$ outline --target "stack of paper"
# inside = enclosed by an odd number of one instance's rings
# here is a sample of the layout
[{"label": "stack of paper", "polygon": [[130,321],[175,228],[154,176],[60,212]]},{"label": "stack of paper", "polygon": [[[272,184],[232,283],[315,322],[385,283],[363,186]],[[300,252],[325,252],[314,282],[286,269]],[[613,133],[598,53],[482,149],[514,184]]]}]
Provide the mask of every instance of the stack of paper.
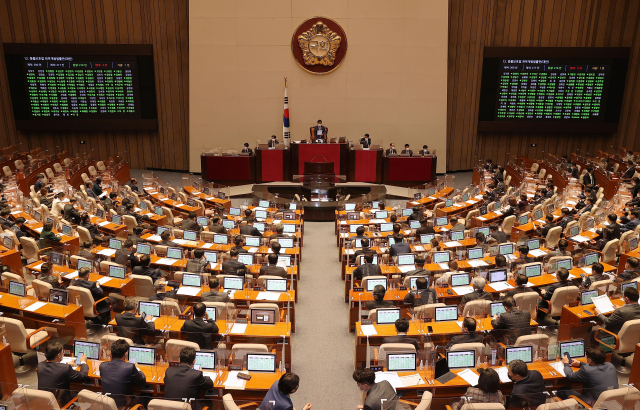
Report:
[{"label": "stack of paper", "polygon": [[156,264],[165,265],[172,265],[178,260],[166,258],[160,258],[155,262]]},{"label": "stack of paper", "polygon": [[540,257],[546,255],[546,252],[539,249],[534,249],[536,250],[530,250],[529,253],[535,257]]},{"label": "stack of paper", "polygon": [[488,264],[481,259],[476,259],[478,260],[469,260],[468,263],[473,267],[477,267],[488,266]]},{"label": "stack of paper", "polygon": [[512,287],[508,282],[504,281],[505,282],[495,282],[490,284],[490,285],[494,290],[499,292],[511,289],[513,289],[513,285]]},{"label": "stack of paper", "polygon": [[100,255],[111,256],[115,255],[116,251],[117,250],[109,249],[104,249],[97,253]]},{"label": "stack of paper", "polygon": [[421,245],[418,245],[414,246],[415,251],[418,252],[424,252],[425,250],[423,246]]},{"label": "stack of paper", "polygon": [[440,227],[440,231],[444,232],[448,232],[449,230],[448,228],[444,227]]},{"label": "stack of paper", "polygon": [[25,308],[24,310],[28,311],[33,312],[42,307],[46,305],[48,303],[38,301]]},{"label": "stack of paper", "polygon": [[184,245],[188,242],[186,240],[182,239],[175,239],[172,241],[180,245]]},{"label": "stack of paper", "polygon": [[588,237],[586,237],[579,235],[577,235],[570,238],[572,241],[579,242],[586,242],[590,240]]},{"label": "stack of paper", "polygon": [[213,243],[206,243],[202,245],[201,248],[205,248],[208,249],[212,247],[213,245]]},{"label": "stack of paper", "polygon": [[476,203],[476,201],[471,200],[467,200],[466,203],[472,205]]},{"label": "stack of paper", "polygon": [[96,282],[101,285],[111,280],[113,278],[109,277],[103,277],[96,281]]},{"label": "stack of paper", "polygon": [[277,292],[268,292],[262,291],[264,292],[259,292],[256,298],[256,300],[264,300],[275,301],[279,300],[281,293]]},{"label": "stack of paper", "polygon": [[370,222],[368,223],[380,224],[382,223],[386,223],[386,220],[382,219],[372,219],[368,221]]},{"label": "stack of paper", "polygon": [[77,270],[75,271],[70,273],[64,276],[67,279],[73,279],[77,277],[78,277],[78,272]]},{"label": "stack of paper", "polygon": [[400,377],[400,379],[404,386],[407,387],[425,384],[424,380],[421,377],[417,372],[416,374]]},{"label": "stack of paper", "polygon": [[500,380],[503,383],[511,383],[512,381],[508,376],[508,371],[507,367],[500,367],[495,369],[498,374],[499,374]]},{"label": "stack of paper", "polygon": [[612,303],[608,297],[607,295],[600,295],[602,296],[593,297],[592,299],[592,303],[593,301],[595,307],[602,313],[606,313],[614,311],[615,309]]},{"label": "stack of paper", "polygon": [[556,362],[549,363],[551,367],[564,377],[566,377],[564,370],[564,363],[560,361]]},{"label": "stack of paper", "polygon": [[41,233],[43,229],[43,227],[38,227],[40,228],[36,228],[35,231],[38,231],[36,232]]},{"label": "stack of paper", "polygon": [[389,382],[394,389],[396,389],[404,387],[404,384],[396,372],[375,372],[375,382],[378,383],[385,380]]},{"label": "stack of paper", "polygon": [[398,271],[399,269],[402,273],[406,273],[410,271],[415,269],[415,266],[413,265],[405,265],[401,266],[398,266]]},{"label": "stack of paper", "polygon": [[458,373],[458,377],[459,376],[472,386],[476,386],[478,384],[479,376],[479,375],[472,370],[470,369],[466,369]]},{"label": "stack of paper", "polygon": [[224,383],[225,388],[230,389],[240,390],[244,390],[246,384],[246,380],[240,379],[237,377],[239,372],[241,371],[230,371]]},{"label": "stack of paper", "polygon": [[476,217],[476,218],[482,221],[485,221],[486,219],[485,217],[480,216]]},{"label": "stack of paper", "polygon": [[449,267],[447,263],[440,263],[438,264],[441,269],[445,270],[449,270]]},{"label": "stack of paper", "polygon": [[461,296],[466,294],[471,293],[475,290],[474,289],[472,286],[457,286],[452,288],[457,295]]},{"label": "stack of paper", "polygon": [[355,254],[355,250],[353,249],[346,249],[345,251],[346,255],[353,255]]},{"label": "stack of paper", "polygon": [[592,269],[589,265],[589,267],[582,267],[581,269],[587,274],[592,274]]},{"label": "stack of paper", "polygon": [[201,288],[197,287],[187,286],[181,286],[177,292],[178,295],[182,295],[195,296],[201,291]]},{"label": "stack of paper", "polygon": [[243,334],[245,333],[247,328],[247,324],[234,323],[230,332],[230,333]]},{"label": "stack of paper", "polygon": [[109,224],[111,222],[107,221],[103,221],[105,222],[101,222],[97,225],[100,226],[104,226]]},{"label": "stack of paper", "polygon": [[148,241],[161,241],[161,237],[158,235],[152,235],[147,238]]},{"label": "stack of paper", "polygon": [[374,325],[361,325],[361,330],[363,334],[363,335],[368,336],[376,335],[377,333],[376,329]]},{"label": "stack of paper", "polygon": [[446,242],[443,244],[447,247],[459,247],[464,246],[457,241],[448,241],[450,242]]}]

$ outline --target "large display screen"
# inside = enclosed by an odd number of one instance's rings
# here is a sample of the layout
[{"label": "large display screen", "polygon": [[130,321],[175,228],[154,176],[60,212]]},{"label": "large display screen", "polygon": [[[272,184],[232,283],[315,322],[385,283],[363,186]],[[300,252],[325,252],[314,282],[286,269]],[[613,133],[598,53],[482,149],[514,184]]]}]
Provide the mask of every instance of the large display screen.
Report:
[{"label": "large display screen", "polygon": [[626,79],[629,54],[629,48],[532,48],[486,47],[484,57],[478,131],[562,132],[613,132],[617,130]]},{"label": "large display screen", "polygon": [[50,44],[4,44],[5,57],[17,129],[30,130],[155,129],[157,125],[153,52],[152,45],[72,45]]}]

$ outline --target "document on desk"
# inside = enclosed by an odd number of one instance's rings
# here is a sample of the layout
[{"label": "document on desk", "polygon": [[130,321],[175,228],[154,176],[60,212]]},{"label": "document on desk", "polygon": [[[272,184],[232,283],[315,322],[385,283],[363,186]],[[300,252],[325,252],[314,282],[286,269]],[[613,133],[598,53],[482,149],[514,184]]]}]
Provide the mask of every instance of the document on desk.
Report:
[{"label": "document on desk", "polygon": [[172,265],[177,261],[176,259],[164,258],[159,258],[155,263],[155,264],[166,265]]},{"label": "document on desk", "polygon": [[111,280],[113,278],[109,277],[103,277],[96,281],[96,282],[101,285],[102,285],[107,282]]},{"label": "document on desk", "polygon": [[208,377],[213,381],[215,382],[216,379],[218,374],[215,372],[202,371],[203,375],[203,376]]},{"label": "document on desk", "polygon": [[418,245],[414,246],[415,251],[418,252],[424,252],[425,250],[423,246],[421,245]]},{"label": "document on desk", "polygon": [[465,203],[472,205],[476,203],[477,202],[472,200],[468,200],[464,202],[467,202]]},{"label": "document on desk", "polygon": [[250,247],[248,250],[249,253],[255,253],[260,249],[257,247]]},{"label": "document on desk", "polygon": [[456,374],[459,376],[472,386],[476,386],[478,384],[479,376],[479,375],[472,370],[470,369],[466,369]]},{"label": "document on desk", "polygon": [[386,220],[382,219],[372,219],[368,221],[370,222],[369,223],[377,224],[386,223]]},{"label": "document on desk", "polygon": [[187,240],[181,239],[175,239],[172,241],[180,245],[185,245],[187,242]]},{"label": "document on desk", "polygon": [[477,267],[488,266],[488,265],[485,261],[481,259],[476,259],[478,260],[468,260],[469,265],[473,267]]},{"label": "document on desk", "polygon": [[152,235],[147,238],[148,241],[161,241],[161,237],[158,235]]},{"label": "document on desk", "polygon": [[177,290],[177,295],[181,295],[196,296],[201,290],[202,289],[198,287],[186,286],[182,286]]},{"label": "document on desk", "polygon": [[256,298],[256,300],[260,300],[277,301],[279,300],[281,293],[279,292],[274,292],[263,291],[259,292]]},{"label": "document on desk", "polygon": [[253,208],[255,212],[256,211],[261,210],[263,211],[268,209],[267,208],[258,206],[258,207]]},{"label": "document on desk", "polygon": [[506,366],[504,367],[500,367],[495,369],[499,376],[501,382],[504,383],[511,383],[512,381],[508,376],[508,370]]},{"label": "document on desk", "polygon": [[490,284],[491,287],[498,292],[507,290],[515,288],[509,284],[509,283],[505,281],[503,282],[495,282]]},{"label": "document on desk", "polygon": [[535,257],[540,257],[546,255],[546,252],[539,249],[534,249],[536,250],[530,250],[529,253]]},{"label": "document on desk", "polygon": [[562,361],[559,361],[555,362],[549,363],[550,366],[560,374],[564,377],[566,377],[564,370],[564,364]]},{"label": "document on desk", "polygon": [[234,323],[230,332],[230,333],[243,334],[245,333],[247,328],[247,324]]},{"label": "document on desk", "polygon": [[101,222],[97,225],[100,226],[104,226],[109,224],[111,222],[107,221],[102,221],[104,222]]},{"label": "document on desk", "polygon": [[487,220],[486,218],[481,216],[477,216],[476,218],[482,221],[486,221]]},{"label": "document on desk", "polygon": [[116,251],[117,250],[111,249],[105,249],[98,252],[99,255],[111,256],[115,255]]},{"label": "document on desk", "polygon": [[63,276],[67,279],[73,279],[77,277],[78,277],[78,272],[77,270],[75,271]]},{"label": "document on desk", "polygon": [[387,247],[381,247],[379,248],[381,252],[382,253],[386,253],[388,249]]},{"label": "document on desk", "polygon": [[348,255],[353,255],[355,254],[355,250],[353,249],[345,249],[345,254]]},{"label": "document on desk", "polygon": [[206,243],[201,246],[201,248],[203,248],[210,249],[213,245],[213,243]]},{"label": "document on desk", "polygon": [[377,335],[377,333],[376,329],[374,325],[361,325],[361,330],[364,336],[370,336]]},{"label": "document on desk", "polygon": [[230,371],[228,374],[226,379],[224,383],[225,388],[229,389],[240,390],[244,390],[246,384],[246,380],[240,379],[237,377],[239,372],[241,371]]},{"label": "document on desk", "polygon": [[415,265],[404,265],[402,266],[398,266],[398,271],[399,269],[402,273],[406,273],[410,271],[415,269]]},{"label": "document on desk", "polygon": [[375,372],[375,382],[378,383],[385,380],[389,382],[395,391],[397,388],[405,387],[402,381],[396,372]]},{"label": "document on desk", "polygon": [[40,228],[36,228],[35,231],[39,233],[41,233],[43,228],[44,227],[38,227]]},{"label": "document on desk", "polygon": [[607,295],[600,295],[602,296],[593,297],[592,299],[592,303],[593,301],[595,307],[602,313],[604,313],[613,312],[615,309],[611,301],[608,297]]},{"label": "document on desk", "polygon": [[471,293],[475,290],[474,289],[472,286],[457,286],[452,288],[455,293],[460,296]]},{"label": "document on desk", "polygon": [[412,386],[421,385],[425,384],[424,380],[421,377],[417,372],[416,374],[400,377],[401,382],[402,382],[404,387],[408,387]]},{"label": "document on desk", "polygon": [[446,242],[443,244],[447,247],[459,247],[463,246],[457,241],[448,241],[450,242]]},{"label": "document on desk", "polygon": [[589,267],[584,267],[580,268],[582,269],[584,273],[588,274],[592,274],[592,269],[589,265]]},{"label": "document on desk", "polygon": [[23,310],[27,311],[34,312],[48,303],[44,302],[41,302],[39,301],[32,304]]},{"label": "document on desk", "polygon": [[443,270],[449,270],[449,267],[447,263],[438,263],[439,267]]},{"label": "document on desk", "polygon": [[570,237],[571,240],[576,242],[580,242],[580,243],[589,241],[590,239],[590,238],[579,235],[575,235],[577,236]]}]

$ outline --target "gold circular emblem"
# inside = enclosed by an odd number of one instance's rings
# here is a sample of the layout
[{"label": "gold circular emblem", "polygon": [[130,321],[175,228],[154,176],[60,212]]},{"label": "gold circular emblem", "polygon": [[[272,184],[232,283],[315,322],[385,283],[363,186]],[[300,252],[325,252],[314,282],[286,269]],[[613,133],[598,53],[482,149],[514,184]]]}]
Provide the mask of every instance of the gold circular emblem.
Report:
[{"label": "gold circular emblem", "polygon": [[294,32],[291,41],[292,52],[296,61],[300,67],[309,72],[315,74],[326,74],[336,69],[341,63],[346,55],[347,47],[347,43],[346,34],[340,25],[332,19],[325,17],[313,17],[302,22]]}]

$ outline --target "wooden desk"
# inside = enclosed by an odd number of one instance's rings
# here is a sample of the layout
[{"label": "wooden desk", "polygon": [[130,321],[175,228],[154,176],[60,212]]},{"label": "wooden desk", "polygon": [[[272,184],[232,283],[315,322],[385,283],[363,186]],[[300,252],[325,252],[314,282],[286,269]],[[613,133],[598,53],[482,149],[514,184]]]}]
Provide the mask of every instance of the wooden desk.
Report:
[{"label": "wooden desk", "polygon": [[382,183],[391,185],[404,186],[408,187],[435,181],[436,177],[437,156],[420,157],[422,156],[404,157],[400,156],[396,157],[389,157],[385,156],[383,159],[383,170]]},{"label": "wooden desk", "polygon": [[445,198],[452,194],[454,190],[452,187],[446,187],[439,191],[435,192],[435,194],[431,196],[425,196],[418,200],[407,201],[406,206],[407,208],[411,208],[415,206],[424,206],[428,208],[433,207],[441,198]]},{"label": "wooden desk", "polygon": [[13,358],[9,344],[0,343],[0,393],[3,400],[9,400],[13,391],[18,387],[16,374],[13,361]]},{"label": "wooden desk", "polygon": [[205,194],[192,186],[187,186],[182,189],[189,195],[187,196],[196,197],[201,200],[206,204],[213,206],[222,205],[228,213],[232,202],[228,199],[221,199],[211,196]]},{"label": "wooden desk", "polygon": [[203,216],[204,212],[201,207],[195,207],[189,206],[173,200],[161,194],[154,189],[156,188],[144,187],[144,192],[151,198],[153,203],[157,204],[159,206],[167,207],[172,210],[174,217],[183,213],[195,212],[199,216]]},{"label": "wooden desk", "polygon": [[[562,309],[560,320],[560,324],[557,337],[559,341],[571,339],[571,331],[578,328],[586,326],[592,326],[591,321],[595,320],[594,305],[569,307],[566,304]],[[624,301],[618,298],[611,300],[614,307],[617,308],[624,305]]]},{"label": "wooden desk", "polygon": [[211,154],[201,155],[201,168],[203,180],[221,183],[225,185],[231,186],[255,183],[255,156],[218,156]]},{"label": "wooden desk", "polygon": [[473,198],[470,198],[468,202],[464,202],[456,204],[450,207],[441,207],[436,210],[436,217],[445,216],[459,215],[468,212],[473,209],[480,205],[484,201]]}]

